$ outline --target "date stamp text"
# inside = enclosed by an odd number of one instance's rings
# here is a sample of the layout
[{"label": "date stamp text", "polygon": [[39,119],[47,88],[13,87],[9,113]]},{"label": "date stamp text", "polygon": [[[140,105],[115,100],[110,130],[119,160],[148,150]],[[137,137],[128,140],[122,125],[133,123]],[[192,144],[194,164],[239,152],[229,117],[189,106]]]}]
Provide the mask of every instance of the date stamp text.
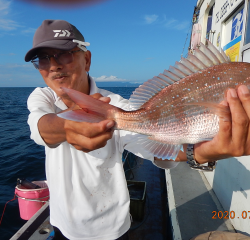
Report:
[{"label": "date stamp text", "polygon": [[242,211],[240,215],[238,217],[235,213],[235,211],[212,211],[213,217],[212,215],[212,219],[230,219],[239,218],[246,219],[250,219],[250,211]]}]

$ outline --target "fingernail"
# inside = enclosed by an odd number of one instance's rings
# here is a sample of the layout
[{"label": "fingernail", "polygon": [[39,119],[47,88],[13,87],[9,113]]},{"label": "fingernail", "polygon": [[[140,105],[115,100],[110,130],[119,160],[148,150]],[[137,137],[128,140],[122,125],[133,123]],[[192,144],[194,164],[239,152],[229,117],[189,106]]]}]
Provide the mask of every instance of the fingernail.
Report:
[{"label": "fingernail", "polygon": [[235,89],[229,89],[229,92],[232,98],[237,98],[237,94]]},{"label": "fingernail", "polygon": [[110,122],[108,122],[106,126],[106,129],[109,129],[113,127],[114,126],[114,122],[112,121]]},{"label": "fingernail", "polygon": [[249,89],[246,87],[248,86],[242,85],[240,86],[239,87],[239,91],[244,95],[245,95],[249,94]]},{"label": "fingernail", "polygon": [[221,104],[228,107],[228,102],[225,100],[221,102]]}]

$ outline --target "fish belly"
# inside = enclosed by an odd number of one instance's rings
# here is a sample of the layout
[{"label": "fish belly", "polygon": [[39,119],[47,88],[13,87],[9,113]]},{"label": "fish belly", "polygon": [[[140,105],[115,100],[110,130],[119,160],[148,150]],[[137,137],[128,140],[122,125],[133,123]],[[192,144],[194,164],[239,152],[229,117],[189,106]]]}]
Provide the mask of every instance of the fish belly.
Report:
[{"label": "fish belly", "polygon": [[139,114],[137,113],[135,117],[133,112],[131,116],[127,116],[128,119],[116,120],[118,123],[119,129],[135,132],[145,135],[148,135],[149,139],[163,143],[175,145],[183,144],[188,143],[196,143],[204,141],[210,140],[218,133],[219,129],[219,117],[215,114],[209,112],[205,112],[201,113],[197,110],[197,106],[193,111],[183,117],[183,114],[177,116],[172,115],[165,118],[157,117],[157,114],[155,114],[155,118],[146,116],[147,114],[146,112]]},{"label": "fish belly", "polygon": [[188,117],[180,121],[176,121],[168,124],[165,128],[162,134],[155,135],[155,140],[159,139],[159,140],[168,144],[173,144],[175,145],[188,143],[193,144],[204,141],[209,141],[218,133],[219,129],[219,118],[217,115],[209,113],[200,114]]}]

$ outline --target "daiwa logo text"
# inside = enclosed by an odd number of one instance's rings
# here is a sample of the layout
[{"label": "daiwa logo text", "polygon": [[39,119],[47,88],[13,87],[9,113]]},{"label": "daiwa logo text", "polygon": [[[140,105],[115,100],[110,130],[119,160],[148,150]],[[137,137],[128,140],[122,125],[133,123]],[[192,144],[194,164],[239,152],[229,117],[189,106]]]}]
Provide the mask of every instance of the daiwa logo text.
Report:
[{"label": "daiwa logo text", "polygon": [[71,33],[67,30],[53,30],[53,32],[55,32],[54,38],[55,37],[65,37],[63,36],[69,37]]}]

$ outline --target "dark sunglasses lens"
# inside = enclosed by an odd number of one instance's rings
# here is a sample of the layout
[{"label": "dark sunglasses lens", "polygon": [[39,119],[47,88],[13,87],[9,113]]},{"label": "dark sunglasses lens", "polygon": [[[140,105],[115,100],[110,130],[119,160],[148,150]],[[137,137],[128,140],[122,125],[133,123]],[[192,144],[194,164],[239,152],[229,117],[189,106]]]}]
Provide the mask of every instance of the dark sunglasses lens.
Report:
[{"label": "dark sunglasses lens", "polygon": [[38,62],[38,60],[32,60],[32,62],[35,68],[38,69],[39,69]]},{"label": "dark sunglasses lens", "polygon": [[45,58],[39,58],[39,69],[47,69],[48,68],[50,64],[49,59],[44,57]]},{"label": "dark sunglasses lens", "polygon": [[58,64],[68,64],[74,61],[72,52],[63,52],[65,53],[61,53],[51,56],[45,57],[41,57],[34,60],[32,62],[35,67],[35,68],[40,69],[48,69],[50,66],[50,57],[54,57],[54,58]]},{"label": "dark sunglasses lens", "polygon": [[63,53],[57,54],[56,59],[59,64],[68,64],[72,62],[73,60],[73,54],[69,52],[67,52]]}]

